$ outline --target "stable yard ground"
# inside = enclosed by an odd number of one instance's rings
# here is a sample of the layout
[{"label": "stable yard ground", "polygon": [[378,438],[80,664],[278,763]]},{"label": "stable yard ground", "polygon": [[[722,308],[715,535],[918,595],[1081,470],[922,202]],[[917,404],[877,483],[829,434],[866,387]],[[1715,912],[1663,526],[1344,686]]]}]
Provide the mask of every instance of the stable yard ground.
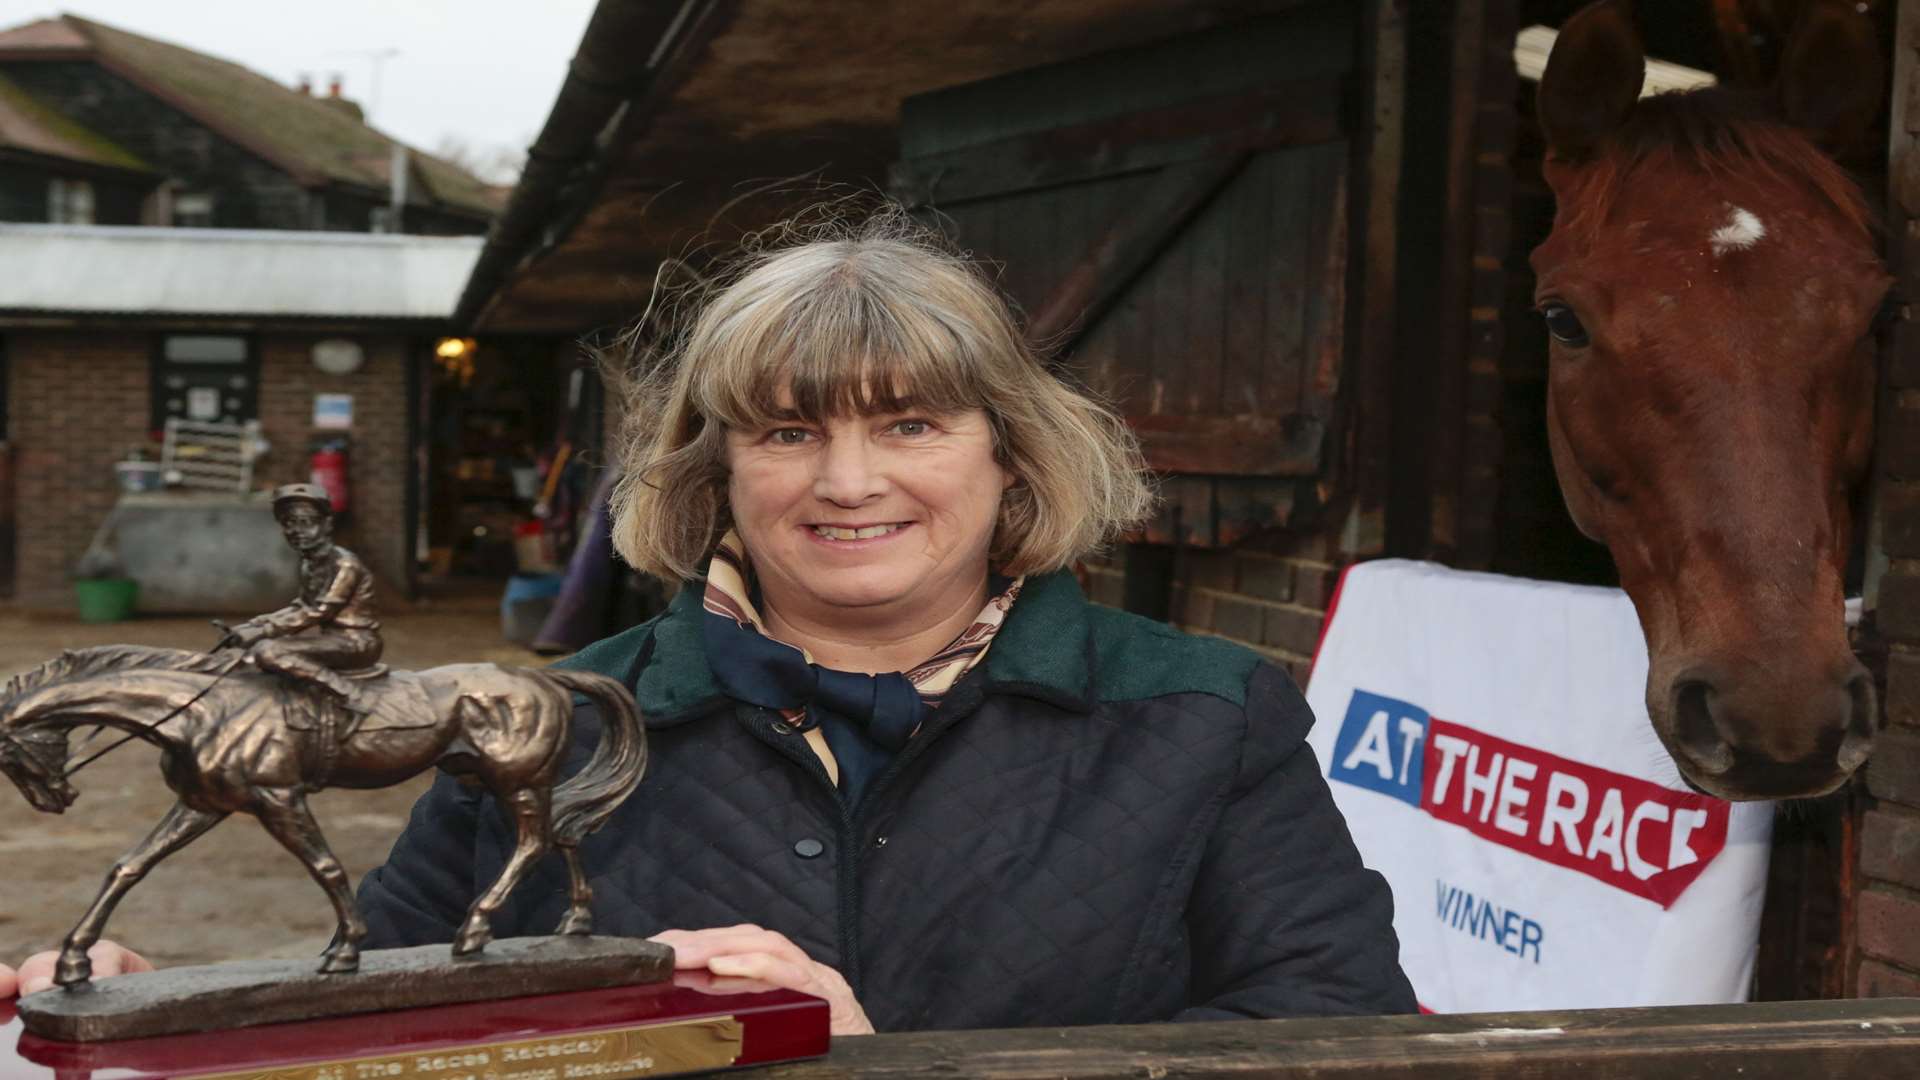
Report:
[{"label": "stable yard ground", "polygon": [[[164,966],[254,957],[316,955],[330,939],[335,925],[331,907],[301,865],[248,817],[236,815],[162,864],[126,897],[108,924],[108,933]],[[143,743],[130,743],[89,766],[75,780],[81,798],[63,816],[39,813],[6,781],[0,778],[0,960],[16,964],[29,953],[53,947],[85,910],[117,855],[143,837],[174,800],[159,776],[157,752]],[[539,666],[546,660],[501,640],[496,593],[472,592],[383,613],[387,663],[409,670],[471,660]],[[206,649],[217,635],[203,618],[163,618],[99,625],[24,615],[0,607],[0,678],[30,669],[68,648],[119,642]],[[431,781],[430,775],[379,792],[327,791],[312,798],[312,806],[336,854],[355,878],[383,862],[413,803]]]}]

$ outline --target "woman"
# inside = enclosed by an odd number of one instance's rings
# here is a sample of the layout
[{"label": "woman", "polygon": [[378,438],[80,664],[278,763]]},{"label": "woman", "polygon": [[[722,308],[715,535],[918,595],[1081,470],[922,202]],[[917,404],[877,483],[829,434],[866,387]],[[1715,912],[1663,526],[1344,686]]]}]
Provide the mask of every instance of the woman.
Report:
[{"label": "woman", "polygon": [[[679,965],[826,996],[836,1032],[1412,1011],[1383,880],[1362,866],[1304,740],[1312,716],[1289,677],[1244,649],[1087,603],[1066,568],[1142,517],[1150,502],[1137,449],[1117,417],[1052,376],[1028,347],[1002,300],[972,268],[883,216],[851,239],[808,243],[759,256],[713,298],[628,404],[625,476],[614,500],[615,543],[634,566],[688,583],[664,616],[588,648],[565,663],[625,679],[645,714],[653,765],[643,786],[586,845],[599,932],[655,936],[676,946]],[[450,940],[477,888],[499,871],[512,838],[488,797],[442,777],[419,804],[388,862],[361,886],[372,947]],[[552,932],[568,903],[564,869],[550,859],[494,918],[498,936]],[[575,738],[581,756],[598,742],[597,720],[582,709]]]}]

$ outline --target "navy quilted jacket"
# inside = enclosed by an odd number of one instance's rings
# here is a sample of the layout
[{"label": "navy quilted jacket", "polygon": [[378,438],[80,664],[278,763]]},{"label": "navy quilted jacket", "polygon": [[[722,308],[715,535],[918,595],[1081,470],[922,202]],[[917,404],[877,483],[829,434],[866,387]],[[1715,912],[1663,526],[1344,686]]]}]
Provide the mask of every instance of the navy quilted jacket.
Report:
[{"label": "navy quilted jacket", "polygon": [[[661,618],[591,647],[565,663],[626,679],[643,709],[652,757],[646,781],[582,849],[593,883],[596,930],[629,935],[750,922],[780,931],[847,978],[878,1030],[1002,1027],[1412,1011],[1416,1002],[1398,963],[1388,887],[1361,862],[1304,739],[1313,718],[1291,678],[1244,649],[1088,603],[1068,575],[1031,578],[988,654],[872,785],[856,816],[845,809],[817,758],[778,716],[721,697],[702,654],[698,589],[686,589]],[[498,874],[511,847],[511,828],[490,799],[442,777],[419,803],[388,861],[359,890],[375,947],[450,941],[473,897]],[[550,855],[494,918],[498,937],[551,933],[568,903],[564,866]],[[598,741],[598,719],[584,706],[576,715],[576,765]]]}]

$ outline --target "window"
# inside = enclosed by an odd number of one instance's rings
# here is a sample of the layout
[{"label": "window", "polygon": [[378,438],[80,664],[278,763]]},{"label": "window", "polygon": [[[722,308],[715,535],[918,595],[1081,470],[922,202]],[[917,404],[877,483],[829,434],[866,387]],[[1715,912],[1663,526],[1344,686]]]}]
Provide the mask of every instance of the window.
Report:
[{"label": "window", "polygon": [[172,224],[177,227],[212,227],[214,223],[214,201],[212,195],[205,193],[182,193],[174,196],[172,202]]},{"label": "window", "polygon": [[54,178],[48,184],[48,222],[56,224],[68,224],[89,225],[94,223],[94,193],[89,181]]},{"label": "window", "polygon": [[163,338],[154,363],[151,397],[152,429],[162,429],[167,419],[240,423],[258,418],[257,370],[247,337],[222,335],[176,335]]}]

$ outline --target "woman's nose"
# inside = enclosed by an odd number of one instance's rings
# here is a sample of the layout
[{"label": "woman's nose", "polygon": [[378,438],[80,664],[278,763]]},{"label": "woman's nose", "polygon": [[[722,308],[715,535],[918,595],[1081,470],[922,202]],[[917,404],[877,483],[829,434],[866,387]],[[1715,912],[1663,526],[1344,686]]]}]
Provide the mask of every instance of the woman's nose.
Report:
[{"label": "woman's nose", "polygon": [[874,450],[864,438],[828,438],[819,459],[814,485],[815,497],[844,506],[856,506],[884,493],[886,482]]}]

